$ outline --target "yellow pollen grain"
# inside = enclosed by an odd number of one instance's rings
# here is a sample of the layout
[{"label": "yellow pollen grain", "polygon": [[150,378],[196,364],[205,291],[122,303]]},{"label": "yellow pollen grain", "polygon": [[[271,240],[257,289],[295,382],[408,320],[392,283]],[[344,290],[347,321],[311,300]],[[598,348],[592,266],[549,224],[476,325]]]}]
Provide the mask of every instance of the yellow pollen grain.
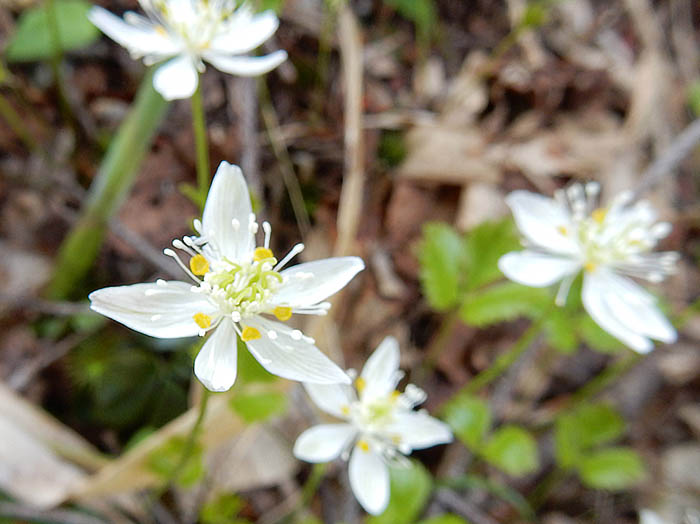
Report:
[{"label": "yellow pollen grain", "polygon": [[200,312],[192,316],[196,324],[202,329],[206,329],[210,327],[212,320],[210,316]]},{"label": "yellow pollen grain", "polygon": [[202,254],[197,254],[191,258],[189,263],[191,271],[194,275],[201,276],[205,275],[209,270],[209,264],[206,258]]},{"label": "yellow pollen grain", "polygon": [[262,338],[261,337],[260,331],[253,327],[248,326],[244,328],[241,334],[241,339],[246,342],[254,340]]},{"label": "yellow pollen grain", "polygon": [[584,270],[589,273],[595,271],[595,270],[597,267],[597,265],[595,263],[591,262],[586,262],[584,265]]},{"label": "yellow pollen grain", "polygon": [[265,259],[272,258],[274,257],[273,253],[270,249],[262,247],[257,247],[254,252],[254,258],[253,256],[254,261],[259,262]]},{"label": "yellow pollen grain", "polygon": [[565,236],[568,235],[568,230],[565,226],[561,225],[557,227],[557,231],[561,234]]},{"label": "yellow pollen grain", "polygon": [[607,214],[607,210],[602,208],[596,208],[591,214],[591,216],[596,223],[601,224],[602,224],[605,219]]},{"label": "yellow pollen grain", "polygon": [[359,440],[357,443],[357,448],[358,446],[361,450],[365,452],[369,452],[370,448],[368,442],[365,440]]},{"label": "yellow pollen grain", "polygon": [[362,392],[364,390],[366,386],[366,382],[362,377],[358,377],[355,381],[355,385],[358,392]]},{"label": "yellow pollen grain", "polygon": [[276,318],[281,321],[286,321],[290,319],[292,315],[292,308],[290,307],[279,306],[274,308],[273,313]]}]

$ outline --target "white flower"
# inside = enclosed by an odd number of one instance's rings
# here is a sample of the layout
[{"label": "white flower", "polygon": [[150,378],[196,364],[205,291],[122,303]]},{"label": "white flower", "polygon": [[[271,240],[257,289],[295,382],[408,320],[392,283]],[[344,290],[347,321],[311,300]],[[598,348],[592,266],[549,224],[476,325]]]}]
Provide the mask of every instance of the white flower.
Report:
[{"label": "white flower", "polygon": [[255,236],[258,230],[244,178],[238,167],[222,161],[212,183],[201,222],[195,220],[195,227],[201,236],[173,240],[173,246],[190,256],[188,268],[173,250],[167,248],[163,253],[174,258],[193,282],[163,281],[100,289],[90,294],[92,309],[144,334],[160,338],[177,338],[211,333],[195,360],[194,371],[202,383],[211,391],[226,391],[234,384],[237,371],[237,335],[243,340],[254,357],[271,373],[293,380],[324,384],[349,383],[351,379],[315,346],[313,340],[299,331],[267,317],[272,316],[283,322],[289,320],[292,314],[325,314],[331,305],[324,300],[344,287],[365,265],[358,257],[329,258],[282,269],[305,246],[298,244],[279,262],[269,248],[271,229],[268,222],[261,224],[265,235],[264,247],[256,247]]},{"label": "white flower", "polygon": [[272,36],[280,23],[272,10],[255,15],[247,1],[237,7],[237,0],[138,0],[148,17],[142,16],[134,12],[127,12],[123,19],[98,6],[92,7],[88,15],[91,22],[112,39],[127,49],[134,58],[143,58],[145,64],[150,65],[170,59],[156,70],[153,80],[155,89],[167,100],[191,97],[198,84],[198,72],[204,72],[206,61],[223,72],[243,76],[257,76],[272,70],[284,61],[288,55],[282,50],[260,57],[242,56],[252,51]]},{"label": "white flower", "polygon": [[341,456],[345,459],[349,458],[349,477],[353,494],[368,513],[381,514],[388,504],[390,494],[388,461],[402,463],[403,455],[410,454],[412,450],[425,448],[452,441],[452,433],[447,425],[430,416],[424,411],[413,411],[414,407],[426,399],[425,393],[414,385],[408,385],[402,395],[395,389],[402,376],[399,366],[399,350],[397,340],[387,336],[367,361],[360,376],[354,381],[358,392],[351,386],[339,384],[333,385],[303,384],[314,402],[322,411],[346,421],[339,424],[323,424],[310,428],[300,435],[293,448],[296,458],[310,462],[327,462]]},{"label": "white flower", "polygon": [[676,340],[676,331],[657,307],[655,298],[627,276],[659,282],[674,270],[679,254],[671,252],[650,253],[658,241],[668,235],[671,229],[670,223],[658,222],[656,213],[647,201],[631,203],[631,192],[622,193],[606,207],[596,207],[599,190],[597,182],[584,185],[577,184],[556,192],[553,199],[525,191],[515,191],[506,198],[517,225],[524,237],[525,251],[507,253],[499,261],[499,268],[510,279],[525,285],[543,287],[562,280],[557,297],[557,304],[562,305],[566,298],[569,288],[579,271],[584,270],[582,297],[584,307],[598,325],[636,351],[646,353],[653,349],[652,338],[670,343]]}]

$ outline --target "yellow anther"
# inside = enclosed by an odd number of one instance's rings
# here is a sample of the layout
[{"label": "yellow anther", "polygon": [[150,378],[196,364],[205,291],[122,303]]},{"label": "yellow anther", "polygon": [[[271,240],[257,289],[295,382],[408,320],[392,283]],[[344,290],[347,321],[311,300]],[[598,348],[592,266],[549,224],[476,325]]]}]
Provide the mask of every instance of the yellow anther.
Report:
[{"label": "yellow anther", "polygon": [[355,381],[355,385],[358,392],[362,392],[366,386],[366,382],[362,377],[358,377]]},{"label": "yellow anther", "polygon": [[191,271],[194,275],[201,276],[205,275],[209,270],[209,263],[205,257],[201,254],[197,254],[191,258],[189,263]]},{"label": "yellow anther", "polygon": [[584,265],[584,270],[589,273],[595,271],[597,267],[597,266],[595,263],[591,262],[586,262]]},{"label": "yellow anther", "polygon": [[607,210],[603,208],[596,208],[591,214],[592,219],[599,224],[602,224],[605,219],[607,214]]},{"label": "yellow anther", "polygon": [[392,442],[397,445],[401,443],[401,436],[399,435],[393,435],[391,438]]},{"label": "yellow anther", "polygon": [[200,312],[192,316],[196,324],[202,329],[208,329],[211,325],[212,320],[210,316]]},{"label": "yellow anther", "polygon": [[557,231],[561,234],[565,236],[568,235],[568,230],[565,226],[561,225],[557,227]]},{"label": "yellow anther", "polygon": [[390,398],[392,402],[395,402],[401,395],[401,393],[399,391],[395,390],[391,393]]},{"label": "yellow anther", "polygon": [[370,448],[368,442],[365,440],[359,440],[357,443],[357,448],[358,446],[361,450],[365,452],[369,452]]},{"label": "yellow anther", "polygon": [[292,307],[279,306],[274,308],[273,313],[276,318],[281,321],[286,321],[290,319],[292,315]]},{"label": "yellow anther", "polygon": [[273,252],[269,248],[259,247],[254,250],[254,258],[253,256],[254,261],[259,262],[262,260],[270,258],[274,258]]},{"label": "yellow anther", "polygon": [[163,36],[167,36],[167,32],[163,26],[161,25],[157,25],[155,28],[156,32],[160,35]]},{"label": "yellow anther", "polygon": [[341,407],[341,413],[346,416],[348,416],[350,413],[350,407],[346,405],[345,405]]},{"label": "yellow anther", "polygon": [[251,341],[253,340],[260,339],[261,335],[259,330],[253,327],[248,326],[244,328],[241,335],[241,339],[245,342]]}]

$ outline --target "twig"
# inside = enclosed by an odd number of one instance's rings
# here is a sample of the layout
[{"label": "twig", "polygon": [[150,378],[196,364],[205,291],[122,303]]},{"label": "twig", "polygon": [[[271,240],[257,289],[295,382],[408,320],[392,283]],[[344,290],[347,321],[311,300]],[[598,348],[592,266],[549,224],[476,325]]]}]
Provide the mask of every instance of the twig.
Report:
[{"label": "twig", "polygon": [[475,524],[498,524],[498,522],[483,512],[476,506],[454,491],[447,488],[441,488],[435,491],[435,497],[442,505],[464,517],[471,522]]},{"label": "twig", "polygon": [[656,159],[645,171],[641,177],[641,181],[633,193],[633,201],[637,200],[642,194],[650,189],[659,182],[663,177],[672,172],[700,141],[700,119],[697,119],[690,124],[677,136],[663,154]]},{"label": "twig", "polygon": [[105,521],[79,512],[63,510],[48,510],[46,511],[10,502],[0,502],[0,516],[4,519],[55,524],[105,524]]}]

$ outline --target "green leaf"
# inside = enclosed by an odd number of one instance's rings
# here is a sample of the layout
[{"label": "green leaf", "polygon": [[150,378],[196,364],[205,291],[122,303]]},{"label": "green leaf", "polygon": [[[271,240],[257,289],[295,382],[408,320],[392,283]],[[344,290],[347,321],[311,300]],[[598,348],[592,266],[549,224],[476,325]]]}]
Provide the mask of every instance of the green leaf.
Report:
[{"label": "green leaf", "polygon": [[481,292],[467,296],[459,311],[460,318],[466,323],[474,326],[481,327],[502,322],[513,320],[519,317],[538,318],[550,305],[552,300],[547,290],[540,288],[527,287],[510,281],[493,285]]},{"label": "green leaf", "polygon": [[461,275],[464,267],[464,258],[465,254],[461,237],[453,228],[446,224],[438,223],[427,223],[423,229],[423,237],[418,247],[418,257],[420,265],[420,278],[423,291],[431,307],[439,311],[445,311],[456,305],[458,301]]},{"label": "green leaf", "polygon": [[616,490],[623,490],[631,487],[643,480],[646,474],[644,464],[640,456],[632,449],[625,447],[616,447],[595,452],[583,458],[580,463],[579,470],[582,481],[589,487],[597,489]]},{"label": "green leaf", "polygon": [[700,117],[700,81],[695,81],[689,88],[687,97],[689,106],[691,110],[696,117]]},{"label": "green leaf", "polygon": [[399,14],[405,18],[412,21],[416,26],[420,38],[428,42],[437,24],[437,13],[432,0],[383,0],[386,4],[396,9]]},{"label": "green leaf", "polygon": [[99,30],[87,19],[87,12],[91,8],[91,4],[82,0],[54,0],[54,8],[57,23],[60,49],[56,49],[49,25],[50,6],[49,2],[43,2],[40,6],[24,11],[19,19],[16,32],[10,40],[6,52],[6,57],[9,62],[19,62],[43,60],[51,58],[58,52],[74,50],[88,46],[99,37]]},{"label": "green leaf", "polygon": [[234,494],[230,494],[226,493],[219,496],[203,505],[200,511],[200,520],[201,524],[231,524],[237,521],[236,517],[245,504],[241,498]]},{"label": "green leaf", "polygon": [[598,326],[592,318],[588,314],[584,313],[579,318],[577,322],[577,331],[584,342],[592,349],[602,353],[618,353],[624,349],[624,345],[618,340]]},{"label": "green leaf", "polygon": [[511,251],[518,250],[521,246],[517,231],[511,218],[497,222],[485,222],[472,229],[467,235],[465,240],[466,260],[467,267],[466,272],[466,290],[472,291],[501,279],[503,276],[498,267],[498,260],[505,254]]},{"label": "green leaf", "polygon": [[255,359],[247,348],[246,344],[237,337],[237,342],[238,360],[237,364],[238,368],[238,376],[237,381],[239,384],[260,383],[271,383],[277,381],[278,377],[273,375],[263,368],[261,364]]},{"label": "green leaf", "polygon": [[178,436],[172,438],[151,453],[148,458],[147,464],[150,470],[155,473],[166,479],[167,479],[176,472],[178,477],[173,480],[181,487],[190,487],[197,483],[204,475],[205,471],[203,461],[203,449],[201,445],[195,444],[190,451],[189,457],[179,472],[174,471],[180,466],[187,442],[185,438]]},{"label": "green leaf", "polygon": [[444,407],[444,413],[445,419],[453,429],[457,437],[468,447],[473,450],[479,449],[491,425],[491,413],[488,404],[482,399],[473,396],[461,394],[455,397]]},{"label": "green leaf", "polygon": [[286,396],[281,393],[271,392],[261,392],[263,393],[241,394],[237,394],[231,399],[230,404],[233,410],[244,419],[246,423],[260,422],[275,415],[283,414],[287,408],[287,401]]},{"label": "green leaf", "polygon": [[261,0],[260,5],[260,11],[265,11],[271,9],[275,11],[278,15],[281,13],[284,6],[284,0]]},{"label": "green leaf", "polygon": [[602,444],[611,442],[621,436],[624,430],[624,422],[617,412],[605,404],[587,404],[577,408],[574,412],[564,414],[557,418],[555,426],[555,454],[560,467],[569,468],[576,466],[582,458],[586,450]]},{"label": "green leaf", "polygon": [[391,497],[388,507],[381,515],[369,517],[366,522],[370,524],[412,524],[420,514],[427,502],[432,489],[432,477],[424,467],[415,461],[411,461],[411,467],[390,467],[391,481]]},{"label": "green leaf", "polygon": [[539,464],[538,453],[535,439],[529,432],[517,426],[510,425],[502,427],[493,434],[482,450],[483,457],[488,461],[510,475],[518,476],[533,472],[537,469]]},{"label": "green leaf", "polygon": [[416,524],[469,524],[469,522],[458,516],[453,514],[445,514],[430,518],[426,520],[423,520]]},{"label": "green leaf", "polygon": [[547,342],[558,351],[565,354],[572,354],[578,347],[579,340],[574,328],[575,322],[574,318],[564,308],[558,308],[550,311],[544,319],[543,327],[545,331]]}]

